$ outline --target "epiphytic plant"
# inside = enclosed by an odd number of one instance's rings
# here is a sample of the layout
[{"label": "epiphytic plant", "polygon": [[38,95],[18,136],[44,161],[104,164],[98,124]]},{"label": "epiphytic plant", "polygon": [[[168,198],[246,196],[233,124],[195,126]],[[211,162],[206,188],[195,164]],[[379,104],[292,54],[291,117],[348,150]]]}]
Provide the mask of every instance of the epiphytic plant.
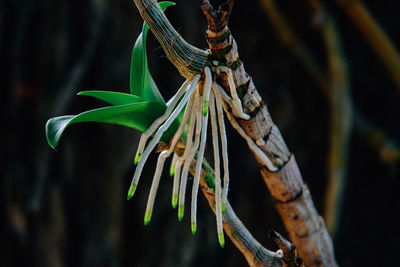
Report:
[{"label": "epiphytic plant", "polygon": [[[175,209],[178,204],[178,218],[180,222],[183,218],[188,174],[191,164],[195,162],[195,173],[192,189],[191,218],[192,234],[196,233],[196,225],[197,198],[206,140],[209,116],[211,121],[215,176],[214,180],[218,237],[220,245],[224,247],[224,239],[222,221],[222,215],[225,211],[228,192],[229,180],[228,155],[223,112],[223,100],[227,103],[237,117],[247,120],[250,116],[244,113],[235,87],[231,71],[228,67],[220,65],[216,60],[213,66],[205,66],[202,72],[187,79],[173,97],[165,103],[152,78],[147,66],[146,39],[148,30],[148,26],[144,23],[143,29],[135,44],[132,57],[130,85],[131,89],[131,94],[103,91],[81,91],[79,95],[91,96],[107,102],[113,106],[85,112],[75,116],[63,116],[50,119],[46,125],[46,132],[49,144],[55,147],[66,127],[74,123],[92,121],[119,124],[143,131],[134,161],[137,165],[128,194],[128,200],[133,196],[147,158],[160,141],[167,145],[162,146],[150,191],[143,224],[148,225],[151,218],[156,194],[165,160],[173,154],[173,158],[171,166],[171,174],[174,178],[173,184],[172,205]],[[210,68],[217,72],[223,72],[228,75],[231,98],[215,80],[212,75]],[[223,186],[221,180],[219,139],[221,143],[223,168]],[[170,2],[161,2],[160,6],[164,9],[174,3]],[[183,151],[179,152],[178,142],[182,142],[186,139]],[[146,145],[149,136],[153,136],[152,140]]]},{"label": "epiphytic plant", "polygon": [[[219,244],[224,247],[224,236],[223,227],[231,239],[244,255],[251,266],[282,266],[282,259],[289,266],[301,266],[296,254],[296,247],[279,235],[274,235],[274,241],[281,249],[277,252],[269,251],[260,245],[251,235],[236,216],[227,199],[229,181],[228,154],[224,120],[224,111],[232,125],[246,141],[260,166],[261,173],[270,190],[272,197],[293,242],[299,245],[299,251],[309,265],[319,262],[327,266],[336,266],[332,244],[321,219],[315,209],[307,187],[303,181],[294,158],[288,149],[279,130],[270,117],[266,106],[256,89],[251,77],[246,73],[239,57],[236,44],[227,26],[234,0],[230,0],[215,11],[208,0],[204,0],[202,9],[208,21],[207,40],[211,50],[202,50],[188,44],[173,27],[162,12],[171,2],[158,3],[154,0],[134,0],[137,7],[145,23],[133,50],[130,80],[131,94],[126,94],[111,92],[87,91],[79,94],[95,97],[111,104],[113,106],[85,112],[76,116],[64,116],[51,119],[45,126],[49,144],[53,147],[57,144],[65,128],[73,123],[91,121],[112,123],[127,126],[143,132],[134,161],[137,166],[128,193],[129,200],[135,192],[145,161],[158,143],[160,152],[146,208],[144,223],[148,224],[151,218],[155,198],[165,160],[173,154],[170,174],[175,177],[173,183],[172,204],[174,208],[178,206],[178,217],[180,221],[183,217],[188,174],[189,170],[194,176],[192,191],[191,216],[192,233],[196,233],[196,208],[199,185],[216,215]],[[148,70],[145,43],[147,32],[149,28],[161,45],[168,58],[186,80],[174,96],[166,104],[159,92]],[[210,117],[214,158],[214,171],[203,157],[209,116]],[[221,179],[221,165],[223,165],[223,179]],[[146,146],[149,136],[153,137]],[[219,159],[222,153],[222,164]]]}]

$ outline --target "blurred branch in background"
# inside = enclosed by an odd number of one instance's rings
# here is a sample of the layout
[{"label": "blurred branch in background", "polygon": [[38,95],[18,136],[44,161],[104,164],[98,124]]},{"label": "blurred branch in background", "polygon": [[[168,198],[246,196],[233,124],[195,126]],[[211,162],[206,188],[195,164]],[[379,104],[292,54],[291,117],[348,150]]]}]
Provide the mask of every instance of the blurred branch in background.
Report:
[{"label": "blurred branch in background", "polygon": [[354,23],[359,30],[364,36],[386,68],[389,74],[396,85],[397,91],[400,95],[400,56],[392,42],[380,25],[376,21],[369,11],[362,2],[361,0],[335,0],[343,9],[347,15]]},{"label": "blurred branch in background", "polygon": [[332,16],[324,9],[319,1],[310,0],[306,2],[313,11],[314,20],[321,31],[321,37],[325,44],[328,65],[326,74],[320,70],[321,68],[302,42],[297,37],[287,21],[277,7],[274,0],[259,0],[278,38],[292,53],[295,58],[302,64],[318,86],[329,103],[331,110],[330,143],[328,183],[326,190],[325,215],[327,226],[333,236],[337,230],[345,185],[345,179],[347,166],[349,142],[352,122],[361,135],[366,137],[370,145],[379,152],[386,151],[379,154],[384,161],[393,164],[397,159],[400,151],[397,145],[383,130],[376,127],[366,127],[373,124],[363,117],[353,106],[350,96],[350,85],[345,58],[340,43],[340,36]]},{"label": "blurred branch in background", "polygon": [[373,149],[377,151],[379,156],[382,161],[390,165],[393,165],[399,162],[400,156],[400,147],[397,141],[390,136],[380,128],[370,121],[363,117],[361,113],[355,111],[354,118],[358,127],[355,130],[361,133],[365,140]]},{"label": "blurred branch in background", "polygon": [[107,6],[104,0],[90,0],[89,5],[90,15],[87,22],[89,26],[87,38],[83,43],[85,44],[78,59],[71,68],[68,74],[64,77],[65,81],[62,82],[62,87],[59,91],[60,95],[57,96],[57,100],[54,105],[54,114],[63,114],[71,99],[78,91],[78,86],[86,74],[96,52],[96,48],[99,44],[101,33],[104,28]]},{"label": "blurred branch in background", "polygon": [[350,87],[345,56],[342,47],[340,35],[333,17],[324,8],[318,0],[307,0],[312,9],[315,18],[321,18],[317,24],[324,42],[327,57],[328,71],[328,82],[330,86],[330,138],[328,162],[327,184],[324,207],[324,217],[332,238],[335,238],[340,224],[345,191],[347,181],[349,153],[351,130],[353,121],[352,110],[352,106],[350,96]]},{"label": "blurred branch in background", "polygon": [[[88,21],[88,33],[87,38],[78,58],[70,69],[68,74],[60,78],[62,79],[59,83],[61,88],[57,90],[58,94],[53,104],[51,114],[53,115],[65,113],[70,105],[70,102],[73,96],[75,96],[79,87],[89,70],[90,63],[92,62],[98,46],[101,35],[104,30],[105,20],[107,7],[104,0],[90,0],[89,5],[89,10],[90,14]],[[49,153],[54,152],[46,149],[42,152],[41,159],[38,163],[39,167],[36,181],[30,203],[32,211],[38,211],[40,208],[45,180],[48,173],[50,161]]]}]

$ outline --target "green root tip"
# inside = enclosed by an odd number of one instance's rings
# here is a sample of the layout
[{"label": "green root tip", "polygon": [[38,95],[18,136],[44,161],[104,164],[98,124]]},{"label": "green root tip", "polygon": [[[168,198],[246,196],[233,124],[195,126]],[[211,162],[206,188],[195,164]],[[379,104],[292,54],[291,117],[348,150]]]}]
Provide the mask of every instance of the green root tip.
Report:
[{"label": "green root tip", "polygon": [[169,177],[174,177],[175,173],[175,167],[173,164],[170,169],[169,175],[171,176]]},{"label": "green root tip", "polygon": [[134,164],[137,165],[141,157],[141,153],[140,153],[136,154],[136,155],[134,159]]},{"label": "green root tip", "polygon": [[226,204],[224,203],[222,203],[221,208],[222,214],[224,214],[226,210]]},{"label": "green root tip", "polygon": [[191,225],[192,233],[194,236],[196,234],[197,228],[197,224],[196,223],[192,223]]},{"label": "green root tip", "polygon": [[177,194],[173,194],[172,201],[172,206],[175,210],[176,209],[178,201],[178,195]]},{"label": "green root tip", "polygon": [[206,116],[208,113],[208,107],[209,101],[205,100],[203,102],[203,116]]},{"label": "green root tip", "polygon": [[181,222],[183,218],[184,212],[184,205],[179,205],[178,210],[178,220]]},{"label": "green root tip", "polygon": [[134,194],[136,189],[137,185],[132,183],[129,189],[128,193],[127,200],[130,200]]},{"label": "green root tip", "polygon": [[148,225],[151,219],[152,213],[151,211],[146,211],[144,219],[144,225]]},{"label": "green root tip", "polygon": [[224,248],[225,243],[224,236],[223,232],[219,233],[218,232],[218,236],[219,242],[221,247]]}]

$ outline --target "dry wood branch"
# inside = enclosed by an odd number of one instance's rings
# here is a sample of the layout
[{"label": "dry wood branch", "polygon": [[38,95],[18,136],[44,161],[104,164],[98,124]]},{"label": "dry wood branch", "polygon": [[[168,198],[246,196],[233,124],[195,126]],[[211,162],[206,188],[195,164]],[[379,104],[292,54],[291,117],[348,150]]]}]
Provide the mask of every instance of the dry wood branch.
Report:
[{"label": "dry wood branch", "polygon": [[297,257],[297,250],[295,245],[291,243],[278,233],[276,231],[272,230],[268,232],[268,237],[282,250],[283,254],[283,261],[288,265],[286,266],[291,267],[304,266],[301,259]]},{"label": "dry wood branch", "polygon": [[[257,143],[259,147],[280,170],[276,172],[269,171],[266,162],[255,152],[255,156],[261,166],[261,173],[275,201],[275,205],[280,215],[293,243],[298,247],[300,256],[307,266],[337,266],[334,256],[332,243],[322,219],[317,212],[307,188],[304,184],[296,162],[294,158],[289,151],[278,129],[270,117],[269,113],[249,75],[245,72],[243,64],[240,60],[236,43],[230,34],[225,34],[229,31],[227,27],[218,32],[214,32],[212,27],[207,30],[207,37],[210,49],[216,58],[228,66],[236,66],[232,71],[236,88],[245,88],[241,98],[244,111],[253,117],[249,120],[236,119],[227,109],[228,117],[232,124],[239,132],[243,132]],[[204,1],[202,8],[208,20],[213,17],[208,15],[211,7],[208,1]],[[228,88],[226,75],[220,75],[223,87]],[[266,142],[256,142],[262,139]]]},{"label": "dry wood branch", "polygon": [[336,2],[341,6],[347,15],[354,23],[372,47],[377,55],[384,64],[391,77],[397,86],[397,90],[400,95],[400,56],[398,52],[389,37],[360,0],[337,0]]},{"label": "dry wood branch", "polygon": [[[265,248],[255,239],[236,215],[228,200],[227,199],[225,212],[223,215],[223,227],[225,232],[234,244],[242,253],[251,267],[259,267],[266,266],[275,267],[284,266],[282,260],[282,255],[269,250]],[[215,200],[215,192],[213,188],[208,185],[208,181],[213,180],[215,176],[214,171],[204,158],[203,161],[200,176],[200,187],[210,206],[213,212],[216,213]],[[193,160],[190,165],[190,172],[194,177],[196,173],[196,164],[197,160]],[[184,146],[183,142],[180,142],[180,145],[175,148],[175,153],[179,155],[183,154]]]},{"label": "dry wood branch", "polygon": [[[223,216],[223,224],[224,230],[231,240],[244,256],[251,267],[271,266],[283,266],[280,255],[265,248],[256,240],[246,228],[237,216],[227,200],[226,206],[226,210]],[[200,184],[202,191],[214,213],[216,212],[215,203],[215,193],[213,189],[208,186],[205,178],[205,174],[213,176],[213,172],[210,166],[205,162],[203,162],[203,166],[208,166],[202,169]],[[195,172],[195,162],[191,163],[190,171],[194,176]]]}]

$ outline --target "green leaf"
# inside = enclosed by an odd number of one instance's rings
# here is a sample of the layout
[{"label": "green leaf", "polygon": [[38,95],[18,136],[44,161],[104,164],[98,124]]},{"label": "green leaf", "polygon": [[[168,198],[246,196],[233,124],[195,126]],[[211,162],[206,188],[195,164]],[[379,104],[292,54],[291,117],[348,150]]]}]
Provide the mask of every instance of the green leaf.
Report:
[{"label": "green leaf", "polygon": [[90,91],[83,91],[78,93],[78,95],[81,95],[93,97],[106,102],[112,105],[122,105],[135,103],[142,102],[141,98],[135,95],[117,92],[109,91],[101,91],[94,90]]},{"label": "green leaf", "polygon": [[163,1],[158,3],[160,7],[164,12],[166,8],[170,6],[177,4],[171,1]]},{"label": "green leaf", "polygon": [[49,145],[53,148],[55,148],[65,129],[72,124],[82,122],[100,122],[120,125],[132,128],[144,132],[156,118],[162,115],[165,110],[165,106],[157,102],[142,102],[123,105],[100,108],[84,112],[77,115],[67,115],[53,118],[47,121],[46,126],[46,135]]},{"label": "green leaf", "polygon": [[[148,66],[147,60],[146,41],[147,35],[149,28],[145,22],[143,25],[142,32],[139,36],[136,41],[133,49],[131,61],[130,80],[130,88],[131,94],[141,97],[145,101],[153,101],[162,103],[166,103],[165,102],[158,89],[149,71]],[[165,10],[169,6],[176,4],[168,1],[158,3],[160,4],[161,9]]]},{"label": "green leaf", "polygon": [[[67,127],[73,124],[83,122],[100,122],[120,125],[128,127],[144,132],[150,126],[152,122],[163,114],[166,109],[166,105],[148,69],[147,61],[146,42],[147,35],[149,28],[144,22],[142,33],[139,36],[135,44],[132,55],[130,79],[130,88],[131,94],[103,91],[83,91],[78,94],[94,97],[108,103],[114,106],[90,110],[77,115],[69,115],[52,118],[46,122],[46,136],[49,144],[53,149],[57,145],[63,133]],[[179,126],[179,122],[183,112],[172,124],[162,137],[161,141],[168,142]],[[176,3],[166,1],[158,3],[163,10]]]}]

